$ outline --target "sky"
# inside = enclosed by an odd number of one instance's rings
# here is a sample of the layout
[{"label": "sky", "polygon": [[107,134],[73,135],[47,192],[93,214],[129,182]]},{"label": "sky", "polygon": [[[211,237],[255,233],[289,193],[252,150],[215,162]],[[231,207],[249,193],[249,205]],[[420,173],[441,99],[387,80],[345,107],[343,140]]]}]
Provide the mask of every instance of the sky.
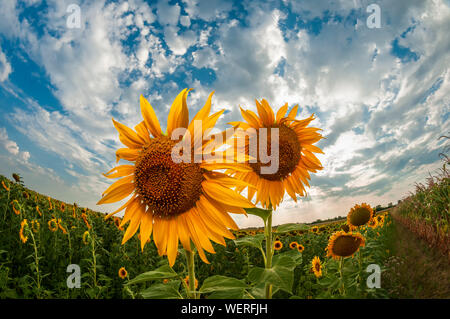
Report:
[{"label": "sky", "polygon": [[[449,133],[450,93],[450,0],[412,0],[382,1],[347,0],[321,1],[230,1],[214,0],[151,1],[1,0],[0,8],[0,173],[10,178],[13,172],[21,174],[27,187],[66,202],[108,213],[119,205],[95,205],[111,181],[100,175],[115,166],[115,150],[122,147],[111,118],[133,127],[142,120],[139,107],[139,95],[145,96],[153,106],[161,123],[165,123],[173,99],[183,88],[192,88],[187,100],[191,119],[204,104],[209,93],[213,90],[212,111],[227,110],[216,126],[221,129],[229,127],[226,122],[241,120],[239,107],[256,111],[255,100],[265,98],[276,111],[286,103],[299,106],[298,118],[305,118],[315,112],[316,118],[310,125],[324,129],[322,133],[326,138],[316,144],[326,153],[317,155],[325,168],[312,176],[307,195],[295,202],[287,196],[273,217],[274,225],[291,222],[305,222],[345,215],[355,204],[365,202],[374,206],[395,203],[414,189],[414,183],[423,180],[443,165],[439,157],[445,141],[438,137]],[[263,226],[255,216],[232,215],[240,227]]]}]

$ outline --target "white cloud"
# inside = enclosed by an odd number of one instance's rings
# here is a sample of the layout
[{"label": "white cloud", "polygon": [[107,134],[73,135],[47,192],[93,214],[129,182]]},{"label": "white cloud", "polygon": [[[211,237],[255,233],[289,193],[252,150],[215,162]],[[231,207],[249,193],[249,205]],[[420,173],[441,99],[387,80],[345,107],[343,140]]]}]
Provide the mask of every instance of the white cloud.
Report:
[{"label": "white cloud", "polygon": [[2,82],[8,79],[9,75],[12,71],[12,69],[11,65],[8,61],[5,54],[4,53],[1,49],[1,46],[0,49],[0,82]]}]

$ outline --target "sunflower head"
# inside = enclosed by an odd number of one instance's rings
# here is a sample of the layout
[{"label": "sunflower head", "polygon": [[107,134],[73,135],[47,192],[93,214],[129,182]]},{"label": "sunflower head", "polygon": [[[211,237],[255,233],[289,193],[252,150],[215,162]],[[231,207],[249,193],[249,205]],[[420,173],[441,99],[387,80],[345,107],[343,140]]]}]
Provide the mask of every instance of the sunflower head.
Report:
[{"label": "sunflower head", "polygon": [[347,216],[347,224],[351,227],[353,228],[358,227],[364,225],[370,221],[372,219],[373,215],[373,210],[370,205],[366,204],[367,203],[363,203],[360,205],[356,204],[349,212]]},{"label": "sunflower head", "polygon": [[314,225],[311,229],[311,232],[316,233],[320,232],[319,231],[319,227],[315,226]]},{"label": "sunflower head", "polygon": [[376,228],[378,226],[378,222],[376,218],[372,218],[368,223],[367,225],[371,228]]},{"label": "sunflower head", "polygon": [[27,219],[23,219],[21,223],[21,227],[19,232],[19,236],[22,242],[22,243],[26,243],[28,239],[28,236],[25,236],[24,233],[25,232],[27,227],[28,227]]},{"label": "sunflower head", "polygon": [[17,182],[15,183],[19,183],[21,182],[21,178],[18,174],[14,173],[12,175],[13,179]]},{"label": "sunflower head", "polygon": [[317,256],[315,256],[312,261],[312,269],[314,273],[314,275],[318,278],[320,278],[322,275],[322,265],[319,257]]},{"label": "sunflower head", "polygon": [[290,249],[297,249],[298,243],[296,242],[291,242],[289,245]]},{"label": "sunflower head", "polygon": [[85,231],[83,234],[82,239],[84,245],[88,245],[90,239],[90,235],[89,231]]},{"label": "sunflower head", "polygon": [[10,189],[9,185],[7,185],[3,180],[1,183],[3,188],[8,192],[10,191]]},{"label": "sunflower head", "polygon": [[298,243],[297,249],[300,253],[304,253],[303,252],[305,248],[303,245],[299,244]]},{"label": "sunflower head", "polygon": [[230,188],[240,186],[248,187],[248,183],[214,170],[235,168],[250,171],[249,167],[224,159],[206,159],[204,155],[214,151],[223,144],[214,138],[208,140],[203,136],[206,130],[213,128],[223,111],[210,115],[212,92],[203,108],[198,112],[190,123],[186,99],[189,90],[184,89],[175,99],[169,112],[166,135],[162,131],[159,121],[153,108],[143,96],[139,97],[143,121],[136,126],[134,130],[114,120],[114,125],[119,133],[119,139],[127,147],[117,150],[116,155],[117,160],[127,160],[129,164],[117,166],[103,176],[110,178],[122,178],[110,186],[104,193],[98,204],[105,204],[117,202],[129,197],[128,201],[117,210],[109,214],[107,218],[125,209],[125,214],[119,227],[129,224],[124,234],[122,245],[126,242],[139,230],[142,250],[152,234],[159,256],[167,255],[171,266],[175,263],[179,241],[186,250],[192,251],[191,242],[197,247],[198,254],[204,262],[208,263],[204,250],[211,253],[215,252],[210,240],[225,246],[225,238],[235,239],[229,228],[237,230],[237,226],[228,213],[245,213],[244,208],[255,207],[252,203]]},{"label": "sunflower head", "polygon": [[347,232],[351,231],[350,230],[350,228],[348,224],[342,224],[344,225],[340,225],[342,226],[340,227],[342,231]]},{"label": "sunflower head", "polygon": [[123,279],[127,278],[128,274],[126,269],[123,267],[121,267],[118,272],[118,276],[122,279]]},{"label": "sunflower head", "polygon": [[282,242],[278,240],[276,240],[273,245],[274,249],[277,250],[281,250],[283,246]]},{"label": "sunflower head", "polygon": [[343,231],[338,231],[331,236],[327,248],[327,256],[331,256],[335,259],[343,258],[351,256],[358,251],[361,246],[365,246],[365,239],[360,233],[352,232],[347,233]]},{"label": "sunflower head", "polygon": [[31,227],[34,233],[37,233],[38,232],[40,228],[40,224],[37,220],[33,220],[31,224]]},{"label": "sunflower head", "polygon": [[21,209],[19,204],[17,200],[13,200],[11,203],[12,207],[13,210],[16,215],[20,215],[21,213]]},{"label": "sunflower head", "polygon": [[48,221],[48,226],[50,231],[54,232],[58,230],[58,223],[56,219],[54,218]]},{"label": "sunflower head", "polygon": [[[315,173],[323,168],[320,161],[313,153],[323,153],[321,149],[313,144],[323,138],[318,128],[306,127],[314,119],[313,115],[303,120],[297,120],[298,105],[294,106],[287,115],[288,107],[287,103],[279,109],[276,115],[267,101],[263,98],[261,102],[256,100],[258,115],[251,111],[241,109],[241,113],[245,122],[231,122],[230,125],[238,125],[241,130],[237,135],[237,145],[242,140],[246,154],[250,156],[246,161],[251,169],[250,173],[229,170],[230,173],[253,184],[257,188],[248,190],[248,198],[252,199],[256,195],[256,203],[261,202],[262,207],[277,207],[283,199],[285,191],[297,202],[297,195],[306,196],[305,186],[309,186],[310,172]],[[265,150],[269,154],[279,155],[276,159],[277,169],[268,169],[273,165],[273,161],[268,161],[264,152]],[[242,191],[243,187],[236,190]]]}]

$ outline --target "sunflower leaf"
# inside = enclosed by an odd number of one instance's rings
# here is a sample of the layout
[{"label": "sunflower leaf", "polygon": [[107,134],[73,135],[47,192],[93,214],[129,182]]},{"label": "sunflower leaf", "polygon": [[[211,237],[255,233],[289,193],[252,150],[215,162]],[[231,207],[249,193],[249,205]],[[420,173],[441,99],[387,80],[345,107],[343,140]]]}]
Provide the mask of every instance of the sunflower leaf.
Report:
[{"label": "sunflower leaf", "polygon": [[248,236],[236,239],[234,241],[237,246],[249,246],[261,249],[262,245],[262,241],[264,240],[264,235],[262,234],[258,234],[253,236]]},{"label": "sunflower leaf", "polygon": [[309,227],[303,224],[291,223],[282,225],[276,227],[276,233],[284,233],[294,231],[304,230],[308,230],[309,228]]},{"label": "sunflower leaf", "polygon": [[182,297],[179,292],[180,283],[179,279],[165,284],[155,284],[144,290],[139,293],[143,298],[148,299],[181,299]]},{"label": "sunflower leaf", "polygon": [[248,286],[241,280],[234,278],[224,276],[216,275],[206,279],[203,284],[199,291],[201,293],[211,293],[208,298],[217,299],[242,299],[243,297],[244,291]]},{"label": "sunflower leaf", "polygon": [[295,261],[290,257],[286,256],[282,256],[275,260],[273,265],[271,268],[267,268],[255,267],[250,270],[248,274],[248,279],[252,282],[257,284],[266,283],[271,284],[275,287],[288,292],[292,294],[292,287],[294,280],[294,274],[293,270],[296,265]]},{"label": "sunflower leaf", "polygon": [[272,211],[273,210],[267,210],[255,207],[253,208],[244,208],[246,212],[247,213],[252,215],[259,216],[264,222],[265,224]]},{"label": "sunflower leaf", "polygon": [[168,265],[165,265],[160,267],[155,270],[143,273],[139,275],[133,279],[129,281],[126,285],[135,284],[153,280],[164,279],[172,278],[178,276],[176,272]]}]

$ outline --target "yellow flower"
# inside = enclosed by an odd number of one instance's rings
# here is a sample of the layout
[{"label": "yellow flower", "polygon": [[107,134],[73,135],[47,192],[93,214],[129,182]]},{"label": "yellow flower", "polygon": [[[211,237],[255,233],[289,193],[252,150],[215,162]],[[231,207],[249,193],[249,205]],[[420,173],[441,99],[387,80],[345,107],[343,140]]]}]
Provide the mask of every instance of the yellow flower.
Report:
[{"label": "yellow flower", "polygon": [[62,220],[60,219],[58,219],[57,224],[58,222],[58,227],[62,230],[63,234],[67,234],[67,230],[62,226]]},{"label": "yellow flower", "polygon": [[128,274],[125,268],[123,267],[122,266],[119,270],[118,274],[121,279],[125,279],[128,275]]},{"label": "yellow flower", "polygon": [[317,226],[313,226],[311,229],[312,232],[314,233],[318,233],[319,232],[319,228]]},{"label": "yellow flower", "polygon": [[36,206],[36,210],[39,215],[42,216],[42,214],[39,208],[39,206]]},{"label": "yellow flower", "polygon": [[378,225],[377,219],[373,218],[368,222],[367,226],[368,225],[371,228],[376,228]]},{"label": "yellow flower", "polygon": [[10,190],[9,184],[8,187],[3,180],[2,182],[2,185],[5,190],[9,192]]},{"label": "yellow flower", "polygon": [[303,245],[299,244],[298,243],[297,250],[301,253],[304,251],[305,247]]},{"label": "yellow flower", "polygon": [[87,219],[87,217],[86,213],[82,213],[81,216],[85,224],[88,229],[91,229],[91,225],[89,223]]},{"label": "yellow flower", "polygon": [[274,243],[274,249],[277,250],[281,250],[283,246],[282,242],[278,240],[277,239]]},{"label": "yellow flower", "polygon": [[363,203],[360,205],[355,205],[349,212],[347,216],[347,223],[350,227],[351,228],[356,228],[356,227],[364,225],[370,221],[373,217],[373,210],[370,205],[366,204],[367,203]]},{"label": "yellow flower", "polygon": [[89,231],[86,231],[83,233],[82,240],[85,246],[86,245],[89,243],[88,241],[90,237]]},{"label": "yellow flower", "polygon": [[27,225],[28,227],[27,219],[24,219],[21,223],[21,227],[19,233],[20,238],[22,242],[22,243],[26,243],[28,239],[28,236],[25,236],[24,233],[24,229]]},{"label": "yellow flower", "polygon": [[[240,110],[245,121],[227,123],[236,126],[245,131],[238,132],[237,137],[245,142],[246,154],[253,157],[248,160],[248,166],[252,169],[248,173],[231,169],[227,171],[237,178],[257,187],[248,189],[248,199],[252,199],[256,192],[256,203],[261,202],[263,207],[277,207],[283,199],[285,192],[297,203],[297,195],[306,196],[305,185],[309,187],[310,172],[315,173],[323,168],[321,163],[313,153],[323,153],[321,149],[313,145],[323,138],[318,128],[306,127],[314,118],[314,114],[303,120],[297,120],[298,105],[294,106],[287,116],[288,103],[281,107],[275,116],[274,112],[266,100],[256,101],[258,115],[250,110]],[[256,145],[263,144],[259,139],[266,139],[268,152],[276,141],[271,141],[272,129],[278,129],[278,149],[279,153],[278,170],[274,173],[267,173],[263,171],[273,163],[266,163],[265,159],[260,158],[260,154],[251,154],[249,147],[257,149]],[[244,187],[237,187],[237,191],[243,191]],[[253,137],[254,145],[252,143],[249,137]],[[267,133],[262,129],[267,129]]]},{"label": "yellow flower", "polygon": [[347,233],[343,231],[338,231],[330,237],[328,245],[326,249],[327,251],[327,256],[331,256],[335,259],[339,259],[341,257],[347,257],[351,256],[358,251],[359,247],[365,246],[365,238],[359,233],[349,232]]},{"label": "yellow flower", "polygon": [[[21,211],[20,206],[17,200],[13,200],[11,203],[13,210],[16,215],[20,215]],[[16,205],[20,207],[18,208],[16,208]]]},{"label": "yellow flower", "polygon": [[116,217],[114,219],[114,223],[117,228],[122,231],[123,229],[124,231],[123,226],[121,226],[121,219]]},{"label": "yellow flower", "polygon": [[298,243],[296,242],[291,242],[289,245],[290,248],[293,249],[297,249]]},{"label": "yellow flower", "polygon": [[[184,89],[176,98],[169,112],[167,127],[167,134],[163,134],[159,122],[151,105],[142,95],[140,99],[141,112],[145,120],[135,127],[135,131],[113,120],[121,141],[127,147],[119,149],[116,153],[117,160],[123,159],[134,163],[134,165],[119,165],[103,175],[108,178],[122,178],[107,188],[98,204],[114,203],[131,195],[130,199],[121,207],[107,216],[107,218],[125,209],[125,214],[120,225],[130,222],[122,241],[123,245],[140,229],[142,250],[153,231],[153,239],[160,255],[167,255],[171,267],[175,262],[179,240],[186,250],[191,251],[191,240],[197,248],[200,257],[204,262],[208,263],[204,250],[215,253],[210,239],[225,246],[224,237],[231,239],[235,238],[228,228],[239,229],[228,213],[245,213],[244,209],[255,206],[229,187],[248,184],[221,173],[211,171],[220,169],[235,168],[249,170],[245,165],[226,160],[220,163],[208,161],[203,158],[195,158],[194,162],[191,155],[186,162],[176,162],[173,158],[178,153],[171,154],[180,146],[179,142],[187,144],[187,150],[193,149],[193,154],[202,154],[207,149],[211,151],[224,144],[202,140],[194,135],[194,123],[198,120],[202,121],[200,126],[201,134],[214,126],[223,111],[210,115],[212,92],[204,106],[197,114],[190,123],[186,99],[189,90]],[[173,133],[178,133],[184,129],[178,140],[171,139]],[[190,136],[194,137],[195,141],[190,141]]]},{"label": "yellow flower", "polygon": [[54,218],[48,221],[48,226],[50,231],[54,232],[58,230],[58,223],[56,219]]},{"label": "yellow flower", "polygon": [[[186,276],[184,280],[187,286],[189,287],[189,276]],[[198,287],[198,281],[199,280],[195,279],[195,283],[194,285],[196,290]]]},{"label": "yellow flower", "polygon": [[33,220],[31,225],[32,227],[33,232],[37,233],[38,232],[40,228],[40,224],[37,220]]},{"label": "yellow flower", "polygon": [[315,256],[312,261],[312,269],[314,273],[314,275],[318,278],[320,278],[322,275],[322,265],[319,257],[317,256]]}]

